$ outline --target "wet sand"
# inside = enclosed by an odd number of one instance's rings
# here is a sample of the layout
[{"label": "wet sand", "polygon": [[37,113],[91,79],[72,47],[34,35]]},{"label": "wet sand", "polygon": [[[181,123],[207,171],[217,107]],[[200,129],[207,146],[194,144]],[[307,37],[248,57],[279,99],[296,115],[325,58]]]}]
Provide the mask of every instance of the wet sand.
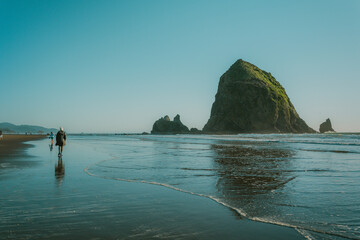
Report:
[{"label": "wet sand", "polygon": [[[4,171],[1,171],[2,170],[10,168],[15,168],[17,167],[31,165],[31,162],[27,161],[30,157],[26,155],[26,149],[32,146],[25,142],[38,140],[43,139],[47,137],[46,135],[25,135],[16,134],[12,135],[3,135],[3,138],[0,140],[0,177]],[[24,161],[23,159],[27,157],[29,158]]]},{"label": "wet sand", "polygon": [[25,156],[25,148],[30,146],[27,144],[25,144],[25,142],[30,141],[47,138],[46,137],[48,136],[42,135],[23,135],[17,134],[15,135],[3,135],[2,141],[1,139],[0,142],[0,163],[4,158],[13,157],[21,157]]},{"label": "wet sand", "polygon": [[[150,184],[132,183],[89,176],[83,169],[92,164],[96,164],[102,159],[109,157],[107,153],[99,151],[70,138],[62,159],[57,158],[57,151],[49,151],[47,139],[31,142],[34,147],[24,152],[22,147],[22,161],[29,160],[27,153],[39,163],[29,168],[18,168],[11,172],[8,177],[0,180],[0,188],[2,192],[0,199],[0,238],[13,239],[164,239],[305,239],[292,228],[284,227],[252,221],[242,217],[234,211],[209,199]],[[8,156],[14,154],[9,151]]]}]

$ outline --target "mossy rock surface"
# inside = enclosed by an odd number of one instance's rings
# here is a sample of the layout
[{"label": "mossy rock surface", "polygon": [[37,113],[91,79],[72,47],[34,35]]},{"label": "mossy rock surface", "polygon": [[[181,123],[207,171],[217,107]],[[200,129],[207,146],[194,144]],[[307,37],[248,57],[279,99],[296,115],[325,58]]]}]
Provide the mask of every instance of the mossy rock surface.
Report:
[{"label": "mossy rock surface", "polygon": [[221,77],[219,82],[218,91],[215,97],[215,101],[212,106],[210,118],[203,129],[204,132],[213,133],[311,133],[315,132],[299,116],[281,84],[269,73],[260,69],[254,65],[240,59],[233,64]]}]

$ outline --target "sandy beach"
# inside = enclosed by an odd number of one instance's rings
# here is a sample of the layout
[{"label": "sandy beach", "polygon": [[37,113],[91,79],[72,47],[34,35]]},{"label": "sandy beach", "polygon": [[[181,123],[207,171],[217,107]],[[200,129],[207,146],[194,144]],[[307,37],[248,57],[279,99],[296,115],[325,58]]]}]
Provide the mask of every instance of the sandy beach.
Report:
[{"label": "sandy beach", "polygon": [[[59,160],[56,150],[48,150],[49,143],[47,139],[29,142],[34,147],[21,150],[22,155],[15,154],[15,149],[19,154],[20,148],[15,148],[27,140],[37,140],[45,136],[19,137],[14,136],[12,141],[8,138],[7,145],[13,144],[13,152],[7,149],[7,159],[16,159],[10,156],[16,156],[23,161],[29,159],[28,155],[38,163],[26,168],[17,168],[9,172],[6,178],[0,178],[0,187],[2,191],[0,198],[0,237],[8,239],[78,239],[82,238],[113,239],[215,239],[223,238],[230,239],[304,239],[297,231],[291,228],[253,221],[246,219],[233,210],[210,199],[151,184],[122,181],[91,176],[83,170],[98,163],[101,159],[110,157],[105,151],[99,151],[80,141],[69,139],[70,143],[66,146],[63,158]],[[59,168],[63,169],[59,175]]]},{"label": "sandy beach", "polygon": [[13,134],[15,135],[4,134],[2,140],[0,140],[0,162],[6,158],[21,157],[23,157],[25,153],[25,148],[30,146],[31,145],[24,143],[28,141],[33,141],[46,138],[48,136],[42,135],[33,135]]}]

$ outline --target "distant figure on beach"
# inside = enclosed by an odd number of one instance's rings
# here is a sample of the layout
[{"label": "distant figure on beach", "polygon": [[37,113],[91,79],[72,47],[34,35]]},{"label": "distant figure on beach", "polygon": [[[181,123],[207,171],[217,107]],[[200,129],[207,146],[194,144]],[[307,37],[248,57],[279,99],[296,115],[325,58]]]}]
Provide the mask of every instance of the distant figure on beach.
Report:
[{"label": "distant figure on beach", "polygon": [[50,149],[51,152],[53,150],[54,138],[55,136],[53,132],[51,132],[49,136],[50,141],[51,139],[51,144],[49,145]]},{"label": "distant figure on beach", "polygon": [[3,135],[1,129],[0,131],[0,140],[4,139],[3,138]]},{"label": "distant figure on beach", "polygon": [[64,131],[63,127],[60,127],[60,129],[57,133],[56,138],[56,145],[59,146],[59,154],[57,155],[61,156],[62,154],[64,144],[65,146],[66,138],[66,133]]},{"label": "distant figure on beach", "polygon": [[51,132],[49,138],[51,141],[51,146],[54,142],[54,134],[55,133]]}]

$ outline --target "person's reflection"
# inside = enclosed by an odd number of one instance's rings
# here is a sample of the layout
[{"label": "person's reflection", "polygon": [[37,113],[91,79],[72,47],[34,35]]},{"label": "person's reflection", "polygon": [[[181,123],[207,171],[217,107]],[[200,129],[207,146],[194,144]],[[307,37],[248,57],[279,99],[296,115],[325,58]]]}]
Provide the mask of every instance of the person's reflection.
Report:
[{"label": "person's reflection", "polygon": [[62,156],[59,156],[58,159],[58,161],[56,165],[55,166],[55,177],[59,185],[59,187],[62,183],[65,173],[65,168],[62,158]]},{"label": "person's reflection", "polygon": [[54,150],[53,149],[53,143],[51,144],[49,144],[50,151]]}]

